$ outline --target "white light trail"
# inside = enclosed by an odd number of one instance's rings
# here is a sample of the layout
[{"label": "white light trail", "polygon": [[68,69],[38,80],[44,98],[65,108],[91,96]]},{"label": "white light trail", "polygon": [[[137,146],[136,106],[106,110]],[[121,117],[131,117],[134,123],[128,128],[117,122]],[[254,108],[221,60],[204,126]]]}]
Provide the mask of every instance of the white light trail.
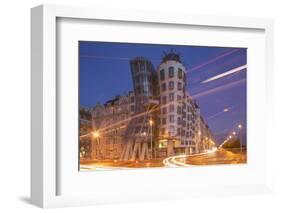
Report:
[{"label": "white light trail", "polygon": [[247,65],[242,65],[242,66],[232,69],[228,71],[212,77],[202,82],[202,83],[206,83],[219,79],[232,74],[238,72],[247,68]]},{"label": "white light trail", "polygon": [[197,156],[209,154],[213,153],[217,151],[217,149],[215,146],[213,149],[205,152],[196,154],[188,155],[181,155],[169,157],[163,160],[163,164],[168,167],[178,167],[182,166],[186,167],[191,166],[195,166],[193,165],[188,164],[178,161],[177,159],[190,157],[191,156]]},{"label": "white light trail", "polygon": [[110,166],[96,165],[81,165],[80,167],[80,171],[98,170],[105,171],[103,170],[108,170],[123,169],[130,169],[132,168],[124,167],[114,167]]},{"label": "white light trail", "polygon": [[224,113],[229,112],[230,109],[233,109],[230,107],[228,108],[223,109],[223,111],[221,111],[212,115],[206,118],[209,120],[214,118]]},{"label": "white light trail", "polygon": [[188,73],[201,68],[214,62],[227,56],[235,52],[239,51],[239,49],[236,49],[232,50],[228,52],[223,53],[223,54],[209,60],[205,62],[203,62],[203,63],[191,68],[192,69],[188,69],[187,72]]},{"label": "white light trail", "polygon": [[204,96],[216,93],[233,87],[246,82],[246,78],[240,80],[238,80],[234,82],[229,83],[209,90],[198,93],[192,96],[194,98],[200,98]]}]

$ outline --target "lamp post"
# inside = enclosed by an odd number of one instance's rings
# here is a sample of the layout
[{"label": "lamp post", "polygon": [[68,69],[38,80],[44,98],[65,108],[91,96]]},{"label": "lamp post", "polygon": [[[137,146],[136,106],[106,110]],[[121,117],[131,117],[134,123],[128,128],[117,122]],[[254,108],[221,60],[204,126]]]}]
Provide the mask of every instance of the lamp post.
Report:
[{"label": "lamp post", "polygon": [[96,139],[96,143],[95,154],[96,159],[98,156],[97,157],[98,153],[98,145],[99,147],[98,143],[98,139],[99,135],[98,131],[94,131],[93,134],[94,139]]},{"label": "lamp post", "polygon": [[[199,129],[198,135],[198,139],[197,143],[198,145],[198,151],[200,154],[201,151],[204,152],[204,145],[201,140],[201,132]],[[190,146],[188,152],[190,155]]]},{"label": "lamp post", "polygon": [[240,124],[239,123],[238,127],[240,135],[240,153],[242,153],[242,133],[241,128],[242,130],[242,125]]},{"label": "lamp post", "polygon": [[153,120],[151,119],[149,120],[150,130],[150,137],[151,135],[150,139],[151,151],[151,160],[153,158],[153,154],[152,143],[152,130]]}]

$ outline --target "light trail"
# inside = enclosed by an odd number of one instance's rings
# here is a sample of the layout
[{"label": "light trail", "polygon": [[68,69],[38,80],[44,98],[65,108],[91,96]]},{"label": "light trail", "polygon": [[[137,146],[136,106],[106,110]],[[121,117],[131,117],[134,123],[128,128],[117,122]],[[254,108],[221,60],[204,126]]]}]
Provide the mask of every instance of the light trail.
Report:
[{"label": "light trail", "polygon": [[215,146],[213,149],[206,152],[202,153],[187,155],[181,155],[169,157],[163,160],[163,164],[168,167],[179,167],[183,166],[186,167],[195,166],[193,165],[184,163],[177,160],[178,159],[184,158],[184,159],[188,157],[198,156],[214,153],[218,150],[217,149]]},{"label": "light trail", "polygon": [[220,143],[219,149],[222,148],[223,145],[229,141],[227,140],[225,140],[221,145]]},{"label": "light trail", "polygon": [[[99,134],[104,134],[105,131],[109,129],[114,128],[116,126],[121,125],[125,122],[128,122],[133,119],[149,114],[154,111],[158,109],[158,107],[154,107],[149,110],[145,112],[137,114],[137,115],[132,116],[128,118],[117,122],[110,125],[107,125],[106,127],[99,129],[95,130],[99,132]],[[80,136],[80,138],[86,137],[91,135],[93,133],[91,132]]]},{"label": "light trail", "polygon": [[95,170],[107,171],[117,169],[130,169],[132,168],[124,167],[113,167],[109,166],[95,165],[83,165],[81,166],[80,167],[80,171],[84,171]]},{"label": "light trail", "polygon": [[219,79],[232,74],[243,70],[247,68],[247,65],[241,65],[243,66],[237,67],[235,68],[220,74],[212,77],[200,83],[206,83]]},{"label": "light trail", "polygon": [[192,68],[187,70],[187,73],[189,73],[196,70],[201,68],[214,62],[231,54],[235,52],[239,51],[239,49],[235,49],[228,52],[224,53],[223,54],[209,60]]},{"label": "light trail", "polygon": [[206,95],[208,95],[219,92],[223,90],[228,89],[241,84],[246,82],[246,78],[239,80],[237,80],[237,81],[226,84],[212,89],[198,93],[192,96],[194,98],[198,98],[202,97]]},{"label": "light trail", "polygon": [[224,113],[228,112],[233,109],[233,107],[230,107],[226,108],[223,110],[212,115],[206,118],[209,120],[214,118]]}]

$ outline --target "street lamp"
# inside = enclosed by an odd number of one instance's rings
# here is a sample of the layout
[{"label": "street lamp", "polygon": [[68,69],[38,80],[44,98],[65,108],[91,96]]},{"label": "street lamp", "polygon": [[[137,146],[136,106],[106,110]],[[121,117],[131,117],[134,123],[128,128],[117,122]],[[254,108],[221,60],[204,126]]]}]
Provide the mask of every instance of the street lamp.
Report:
[{"label": "street lamp", "polygon": [[94,138],[98,138],[99,137],[99,133],[96,131],[94,131],[93,134]]},{"label": "street lamp", "polygon": [[242,153],[242,133],[241,128],[242,130],[242,125],[240,124],[238,124],[238,127],[240,135],[240,153]]},{"label": "street lamp", "polygon": [[151,152],[151,160],[153,156],[152,142],[152,132],[153,120],[151,119],[149,120],[150,130],[150,134],[151,138],[150,138]]},{"label": "street lamp", "polygon": [[235,137],[236,133],[234,130],[232,133]]},{"label": "street lamp", "polygon": [[94,149],[94,154],[96,159],[98,156],[97,157],[98,153],[98,148],[99,144],[98,146],[99,142],[98,143],[99,132],[98,131],[94,131],[92,134],[94,138],[95,140],[96,138],[96,147]]}]

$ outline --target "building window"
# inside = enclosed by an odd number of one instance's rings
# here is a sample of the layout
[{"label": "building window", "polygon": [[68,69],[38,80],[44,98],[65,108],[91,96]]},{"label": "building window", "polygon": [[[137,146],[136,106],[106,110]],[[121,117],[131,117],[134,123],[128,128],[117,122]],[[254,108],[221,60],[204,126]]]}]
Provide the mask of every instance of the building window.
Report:
[{"label": "building window", "polygon": [[167,102],[167,97],[166,96],[162,96],[162,104],[166,104]]},{"label": "building window", "polygon": [[169,117],[169,121],[170,123],[174,123],[174,115],[170,115]]},{"label": "building window", "polygon": [[166,83],[162,83],[161,85],[161,89],[162,91],[166,91]]},{"label": "building window", "polygon": [[170,129],[169,134],[174,134],[175,130],[175,127],[173,126],[169,126],[169,131]]},{"label": "building window", "polygon": [[182,89],[182,83],[180,82],[178,82],[178,90],[181,91]]},{"label": "building window", "polygon": [[178,106],[177,109],[177,113],[180,114],[182,113],[182,110],[181,106]]},{"label": "building window", "polygon": [[139,84],[140,80],[140,78],[141,77],[137,76],[136,76],[135,80],[136,78],[136,83]]},{"label": "building window", "polygon": [[177,124],[180,125],[181,125],[181,117],[178,117],[177,120]]},{"label": "building window", "polygon": [[162,125],[165,125],[166,123],[166,118],[162,118]]},{"label": "building window", "polygon": [[160,71],[160,80],[165,80],[165,70],[163,69],[161,70]]},{"label": "building window", "polygon": [[168,108],[164,107],[162,109],[162,114],[166,114],[167,113],[167,109]]},{"label": "building window", "polygon": [[177,128],[177,135],[180,135],[181,133],[181,129],[179,128]]},{"label": "building window", "polygon": [[170,93],[169,96],[169,101],[174,101],[174,93]]},{"label": "building window", "polygon": [[183,120],[182,122],[182,126],[185,127],[186,125],[186,121]]},{"label": "building window", "polygon": [[143,98],[143,103],[144,103],[148,102],[148,98],[149,97],[145,96]]},{"label": "building window", "polygon": [[177,97],[177,101],[181,101],[181,97],[182,98],[179,94]]},{"label": "building window", "polygon": [[131,112],[134,112],[135,108],[134,109],[134,105],[131,105]]},{"label": "building window", "polygon": [[174,88],[174,82],[173,81],[169,81],[169,90],[173,90]]},{"label": "building window", "polygon": [[148,82],[151,82],[151,75],[149,75],[148,78]]},{"label": "building window", "polygon": [[169,78],[173,78],[174,76],[174,67],[169,67]]},{"label": "building window", "polygon": [[175,105],[171,104],[169,106],[169,112],[174,112],[174,106]]},{"label": "building window", "polygon": [[182,130],[181,134],[184,138],[185,134],[185,130]]},{"label": "building window", "polygon": [[179,68],[178,71],[178,78],[181,79],[183,78],[183,72],[181,68]]},{"label": "building window", "polygon": [[144,63],[140,63],[140,69],[141,71],[145,71],[145,67]]}]

